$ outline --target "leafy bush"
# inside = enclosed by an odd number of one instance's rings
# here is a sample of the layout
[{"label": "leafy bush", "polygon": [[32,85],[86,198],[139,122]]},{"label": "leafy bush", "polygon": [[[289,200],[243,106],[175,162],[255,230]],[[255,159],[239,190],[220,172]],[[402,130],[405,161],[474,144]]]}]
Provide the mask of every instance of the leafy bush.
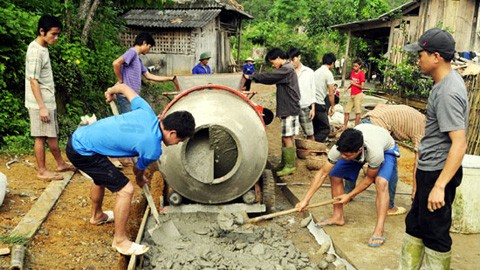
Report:
[{"label": "leafy bush", "polygon": [[4,152],[23,153],[32,150],[33,141],[29,135],[30,125],[28,120],[28,114],[26,109],[23,105],[23,101],[15,96],[7,90],[2,90],[1,93],[2,98],[0,100],[0,146],[4,146]]},{"label": "leafy bush", "polygon": [[24,107],[24,78],[25,54],[29,43],[35,39],[38,20],[41,14],[54,14],[61,17],[64,26],[60,38],[54,46],[49,46],[49,50],[56,89],[57,108],[60,132],[59,137],[61,144],[75,130],[82,115],[94,113],[100,118],[110,115],[108,107],[105,103],[103,93],[115,80],[111,62],[124,52],[125,48],[121,46],[118,34],[123,25],[118,15],[117,7],[114,2],[107,0],[105,5],[101,6],[97,11],[88,42],[80,39],[83,22],[78,19],[76,15],[77,9],[73,1],[66,5],[54,0],[46,0],[37,5],[41,1],[10,1],[0,0],[0,89],[2,96],[0,103],[0,149],[4,152],[14,152],[18,153],[33,150],[33,141],[29,134],[29,125],[27,111]]},{"label": "leafy bush", "polygon": [[0,0],[0,89],[9,89],[17,97],[22,96],[24,90],[23,86],[24,82],[25,53],[29,43],[34,39],[37,24],[39,16],[32,13],[17,9],[15,5]]},{"label": "leafy bush", "polygon": [[168,105],[169,100],[163,96],[163,92],[175,92],[176,89],[173,83],[169,82],[159,83],[147,82],[143,87],[142,85],[141,95],[150,105],[154,111],[157,115],[162,113],[163,109]]},{"label": "leafy bush", "polygon": [[382,90],[387,93],[401,97],[408,98],[413,98],[424,99],[428,98],[432,86],[432,82],[431,78],[423,76],[416,64],[416,58],[414,55],[410,55],[407,59],[395,65],[388,59],[375,59],[385,80],[384,84],[382,84]]}]

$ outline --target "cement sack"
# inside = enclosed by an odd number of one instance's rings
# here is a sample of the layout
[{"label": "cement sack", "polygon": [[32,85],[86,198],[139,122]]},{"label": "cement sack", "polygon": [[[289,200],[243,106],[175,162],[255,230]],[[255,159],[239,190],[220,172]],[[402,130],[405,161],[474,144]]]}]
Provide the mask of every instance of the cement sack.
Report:
[{"label": "cement sack", "polygon": [[334,114],[332,116],[328,116],[330,126],[336,127],[340,127],[343,126],[344,122],[344,109],[342,105],[338,104],[336,104],[334,108],[335,110]]},{"label": "cement sack", "polygon": [[344,114],[340,112],[335,111],[333,115],[331,116],[329,116],[329,122],[330,126],[343,126],[344,122]]},{"label": "cement sack", "polygon": [[2,205],[7,191],[7,178],[4,174],[0,172],[0,206]]}]

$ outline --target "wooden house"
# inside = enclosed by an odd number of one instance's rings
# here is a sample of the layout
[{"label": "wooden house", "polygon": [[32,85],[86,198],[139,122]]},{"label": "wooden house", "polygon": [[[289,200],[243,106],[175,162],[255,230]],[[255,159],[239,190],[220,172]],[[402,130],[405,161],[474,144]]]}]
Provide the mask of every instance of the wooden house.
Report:
[{"label": "wooden house", "polygon": [[[349,44],[351,36],[362,38],[370,44],[370,50],[374,56],[386,56],[394,63],[398,63],[404,58],[403,46],[409,43],[416,42],[423,33],[430,28],[437,27],[445,29],[451,33],[456,40],[456,52],[469,52],[474,51],[480,54],[480,15],[480,0],[418,0],[409,2],[375,19],[355,22],[332,26],[332,28],[348,33],[346,54],[348,59]],[[469,126],[467,134],[468,154],[480,155],[480,142],[478,134],[480,130],[480,109],[477,104],[480,99],[480,74],[477,72],[473,74],[463,74],[469,97]],[[346,78],[343,71],[342,84]]]},{"label": "wooden house", "polygon": [[425,31],[433,27],[437,27],[445,29],[452,33],[456,41],[456,49],[458,52],[469,51],[475,51],[480,52],[480,22],[478,21],[480,0],[417,0],[406,3],[399,7],[379,16],[378,18],[331,26],[331,28],[336,29],[342,32],[348,33],[347,56],[349,55],[348,49],[351,36],[362,38],[370,44],[373,55],[389,57],[393,63],[398,63],[403,57],[403,53],[402,49],[405,44],[416,41]]},{"label": "wooden house", "polygon": [[210,51],[211,57],[209,64],[215,73],[228,72],[229,66],[235,64],[232,57],[230,37],[235,35],[239,37],[241,33],[242,20],[254,18],[243,10],[243,7],[233,0],[177,0],[171,5],[166,6],[164,10],[148,9],[131,9],[123,15],[127,25],[127,29],[122,35],[122,40],[126,46],[132,46],[136,35],[141,32],[150,32],[157,43],[143,59],[145,66],[155,66],[160,74],[191,74],[192,67],[197,64],[201,53]]}]

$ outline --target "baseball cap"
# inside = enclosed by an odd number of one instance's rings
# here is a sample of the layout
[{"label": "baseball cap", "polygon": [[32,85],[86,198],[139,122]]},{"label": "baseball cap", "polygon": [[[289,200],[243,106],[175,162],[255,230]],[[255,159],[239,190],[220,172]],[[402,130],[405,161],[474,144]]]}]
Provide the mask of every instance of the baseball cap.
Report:
[{"label": "baseball cap", "polygon": [[438,28],[433,28],[426,31],[419,39],[417,43],[408,44],[403,48],[405,51],[416,52],[424,50],[430,52],[438,52],[442,57],[447,58],[452,58],[455,53],[455,41],[452,35],[446,31]]}]

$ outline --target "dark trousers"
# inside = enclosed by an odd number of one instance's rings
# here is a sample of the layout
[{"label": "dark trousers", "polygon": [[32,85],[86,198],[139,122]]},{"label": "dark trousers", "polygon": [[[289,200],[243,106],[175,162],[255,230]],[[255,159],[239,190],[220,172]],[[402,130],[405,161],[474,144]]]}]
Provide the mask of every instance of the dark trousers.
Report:
[{"label": "dark trousers", "polygon": [[246,79],[244,85],[246,89],[244,90],[246,91],[250,91],[251,85],[252,80],[248,79]]},{"label": "dark trousers", "polygon": [[429,194],[442,170],[434,171],[424,171],[417,169],[416,176],[417,188],[411,209],[406,217],[406,233],[412,236],[422,239],[426,247],[439,252],[447,252],[451,250],[452,240],[449,233],[452,221],[452,204],[455,198],[456,188],[460,185],[463,175],[461,166],[454,176],[445,188],[445,206],[432,212],[428,210],[427,206]]},{"label": "dark trousers", "polygon": [[315,115],[312,121],[314,129],[314,133],[315,141],[320,142],[325,142],[325,141],[328,136],[330,132],[330,128],[327,111],[326,106],[315,103]]}]

